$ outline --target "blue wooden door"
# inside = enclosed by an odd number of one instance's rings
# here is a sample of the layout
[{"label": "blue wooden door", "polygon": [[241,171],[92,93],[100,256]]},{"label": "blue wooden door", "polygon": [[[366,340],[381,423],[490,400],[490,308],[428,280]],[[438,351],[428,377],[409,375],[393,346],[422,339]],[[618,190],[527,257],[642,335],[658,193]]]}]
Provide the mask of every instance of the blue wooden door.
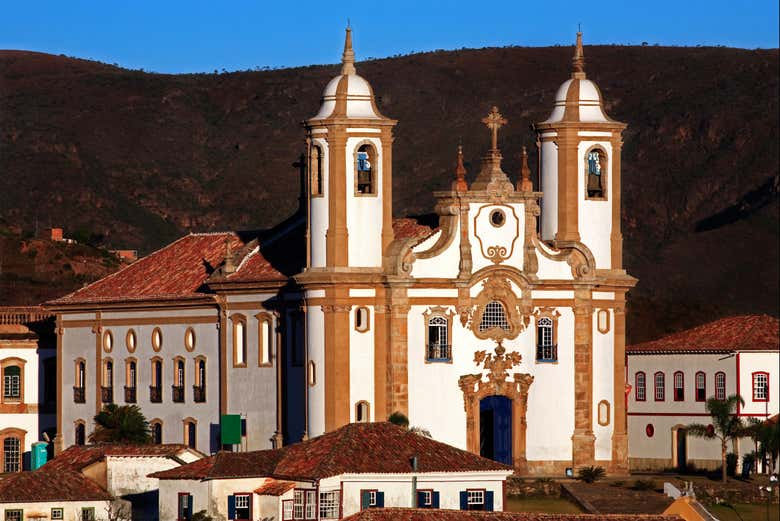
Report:
[{"label": "blue wooden door", "polygon": [[483,456],[512,466],[512,403],[510,399],[504,396],[494,396],[483,398],[480,403],[480,452]]}]

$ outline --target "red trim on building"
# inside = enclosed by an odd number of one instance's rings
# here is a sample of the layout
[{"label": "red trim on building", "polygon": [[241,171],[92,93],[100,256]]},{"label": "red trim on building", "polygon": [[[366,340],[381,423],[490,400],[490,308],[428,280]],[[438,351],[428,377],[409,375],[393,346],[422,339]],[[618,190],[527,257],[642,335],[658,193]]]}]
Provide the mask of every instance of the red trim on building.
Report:
[{"label": "red trim on building", "polygon": [[[653,376],[653,385],[654,401],[658,402],[661,401],[665,401],[665,373],[662,371],[657,371]],[[657,378],[658,374],[662,376],[661,394],[661,398],[659,398],[658,389]]]},{"label": "red trim on building", "polygon": [[[635,373],[635,401],[646,401],[647,390],[647,386],[646,373],[643,371],[639,371]],[[643,391],[643,397],[639,399],[639,395],[638,391],[640,387],[638,380],[638,376],[641,374],[643,378],[643,385],[641,386]]]},{"label": "red trim on building", "polygon": [[[751,373],[751,387],[753,402],[769,402],[770,395],[769,394],[770,389],[769,380],[769,373],[765,371],[757,371]],[[766,380],[765,387],[765,398],[756,398],[756,384],[755,380],[758,375],[765,375]]]},{"label": "red trim on building", "polygon": [[[685,399],[685,394],[684,390],[685,388],[685,379],[683,371],[675,371],[673,374],[673,400],[677,402],[684,401]],[[677,378],[679,374],[681,383],[680,387],[677,386]]]},{"label": "red trim on building", "polygon": [[[738,351],[736,354],[736,394],[742,397],[740,390],[741,386],[740,371],[740,354]],[[736,410],[738,416],[741,411],[741,404],[739,400],[737,402],[737,408]],[[729,395],[726,393],[727,397]]]},{"label": "red trim on building", "polygon": [[[726,395],[726,387],[727,383],[726,374],[724,371],[719,371],[715,373],[714,380],[714,386],[715,390],[714,395],[716,399],[725,399]],[[723,375],[723,392],[722,396],[718,396],[718,375]]]},{"label": "red trim on building", "polygon": [[[706,413],[682,413],[644,412],[627,412],[627,416],[671,416],[676,417],[693,416],[697,416],[708,417],[712,415]],[[768,417],[769,415],[765,413],[741,413],[734,416],[743,417]]]},{"label": "red trim on building", "polygon": [[[695,375],[694,384],[694,393],[695,401],[702,402],[706,401],[706,373],[703,371],[697,371]],[[702,375],[704,384],[703,389],[702,397],[700,400],[698,382],[699,384],[699,375]]]}]

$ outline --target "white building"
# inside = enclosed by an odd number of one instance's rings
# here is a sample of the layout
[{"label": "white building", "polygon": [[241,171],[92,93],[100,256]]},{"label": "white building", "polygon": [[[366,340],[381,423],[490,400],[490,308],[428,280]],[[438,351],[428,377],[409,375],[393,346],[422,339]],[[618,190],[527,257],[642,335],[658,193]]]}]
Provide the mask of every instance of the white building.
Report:
[{"label": "white building", "polygon": [[[666,468],[682,468],[692,463],[698,468],[718,468],[721,464],[720,441],[689,437],[686,433],[686,425],[694,423],[710,424],[710,418],[705,409],[705,400],[713,396],[719,399],[735,394],[740,395],[746,403],[735,412],[745,420],[752,418],[763,420],[779,413],[780,406],[778,382],[780,377],[780,320],[766,315],[753,315],[726,318],[656,340],[627,347],[627,369],[632,388],[628,396],[629,456],[632,470],[660,470]],[[751,439],[741,439],[729,450],[740,456],[755,449]]]},{"label": "white building", "polygon": [[190,519],[193,513],[203,510],[213,517],[232,520],[273,519],[285,521],[295,519],[317,520],[340,519],[367,508],[408,507],[502,511],[504,504],[504,481],[513,472],[512,468],[435,441],[390,423],[349,424],[325,435],[279,449],[241,453],[221,452],[188,465],[153,474],[160,482],[159,509],[161,521]]},{"label": "white building", "polygon": [[23,308],[0,308],[0,370],[2,378],[2,388],[0,397],[0,472],[16,472],[30,468],[32,444],[44,440],[43,433],[47,431],[52,434],[56,423],[55,410],[56,380],[55,348],[42,340],[36,330],[45,335],[45,325],[49,316],[40,307]]},{"label": "white building", "polygon": [[569,467],[600,465],[615,473],[628,472],[624,362],[626,294],[636,282],[622,267],[620,152],[625,125],[606,116],[598,87],[585,75],[582,41],[578,33],[571,77],[560,86],[550,118],[537,124],[542,191],[534,191],[526,153],[519,179],[513,183],[502,169],[498,130],[508,123],[495,106],[484,119],[491,142],[474,181],[467,183],[461,150],[449,190],[436,192],[439,226],[434,230],[411,219],[392,219],[393,129],[396,122],[379,113],[370,84],[356,73],[351,33],[348,28],[340,74],[325,86],[320,110],[305,123],[309,153],[304,209],[266,234],[192,234],[83,289],[49,304],[57,316],[60,382],[57,449],[84,442],[94,415],[107,403],[136,403],[152,421],[157,442],[181,442],[209,453],[224,447],[225,415],[241,415],[242,450],[270,448],[329,432],[352,422],[382,421],[399,411],[441,441],[514,466],[521,473],[562,475]]}]

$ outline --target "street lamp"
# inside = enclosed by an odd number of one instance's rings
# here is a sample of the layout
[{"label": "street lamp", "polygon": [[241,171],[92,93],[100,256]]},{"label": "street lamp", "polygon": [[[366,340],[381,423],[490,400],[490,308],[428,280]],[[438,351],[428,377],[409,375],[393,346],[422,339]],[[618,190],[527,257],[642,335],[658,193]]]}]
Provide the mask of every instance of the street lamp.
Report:
[{"label": "street lamp", "polygon": [[775,483],[777,483],[778,479],[776,475],[771,475],[769,479],[771,485],[764,487],[759,487],[760,490],[764,490],[767,492],[766,515],[766,520],[769,521],[770,519],[770,508],[772,501],[774,486]]}]

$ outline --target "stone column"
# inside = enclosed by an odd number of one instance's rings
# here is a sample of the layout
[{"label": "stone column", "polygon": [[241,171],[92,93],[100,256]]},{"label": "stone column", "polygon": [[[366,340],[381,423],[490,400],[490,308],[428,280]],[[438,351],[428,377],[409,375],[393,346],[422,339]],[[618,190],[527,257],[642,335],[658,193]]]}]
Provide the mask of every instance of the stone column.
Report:
[{"label": "stone column", "polygon": [[329,127],[328,137],[329,153],[328,187],[329,191],[329,224],[326,233],[326,266],[331,267],[344,267],[348,265],[348,232],[346,224],[347,219],[346,198],[347,186],[352,186],[351,181],[348,185],[346,180],[348,175],[346,163],[346,144],[347,138],[345,129],[341,127]]},{"label": "stone column", "polygon": [[626,397],[625,334],[625,294],[616,293],[616,305],[614,309],[614,375],[613,379],[614,385],[613,412],[612,459],[613,472],[619,474],[629,474],[627,422]]},{"label": "stone column", "polygon": [[612,223],[610,239],[611,243],[611,269],[615,270],[622,269],[622,243],[623,239],[621,229],[621,156],[622,140],[619,135],[611,140],[612,147],[611,180],[611,192],[609,195],[612,199]]},{"label": "stone column", "polygon": [[580,235],[578,231],[578,210],[579,200],[578,172],[580,161],[577,150],[579,142],[576,129],[559,129],[556,141],[558,148],[558,223],[555,241],[580,241]]},{"label": "stone column", "polygon": [[593,312],[589,289],[584,290],[575,290],[574,314],[575,322],[574,340],[575,378],[575,426],[572,438],[572,460],[575,467],[593,465],[595,458],[595,438],[592,427],[593,413],[593,379],[592,330]]},{"label": "stone column", "polygon": [[388,401],[390,406],[388,413],[400,412],[408,416],[408,313],[410,309],[407,293],[407,288],[403,286],[390,287],[391,300],[390,317],[390,334],[389,383]]},{"label": "stone column", "polygon": [[350,422],[350,348],[349,335],[351,306],[345,303],[348,299],[348,288],[341,288],[333,287],[326,290],[325,302],[322,306],[324,318],[325,388],[325,432],[332,431]]},{"label": "stone column", "polygon": [[391,309],[386,303],[384,287],[377,287],[376,292],[376,303],[374,307],[375,318],[374,323],[374,421],[385,421],[391,413],[389,399],[389,365],[391,349],[389,348],[391,341],[389,334],[389,321]]}]

